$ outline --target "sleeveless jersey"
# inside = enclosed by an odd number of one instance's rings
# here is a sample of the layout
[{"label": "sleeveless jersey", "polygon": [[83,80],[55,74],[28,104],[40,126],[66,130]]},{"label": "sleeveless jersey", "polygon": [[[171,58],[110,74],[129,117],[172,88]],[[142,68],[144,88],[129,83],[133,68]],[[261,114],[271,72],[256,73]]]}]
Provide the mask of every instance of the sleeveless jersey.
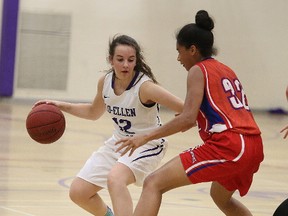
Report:
[{"label": "sleeveless jersey", "polygon": [[254,134],[255,135],[261,133],[253,117],[250,109],[248,105],[248,101],[241,84],[235,73],[230,68],[216,60],[212,58],[210,58],[196,64],[200,67],[205,79],[205,87],[203,99],[197,119],[200,135],[203,140],[205,140],[210,137],[211,133],[220,132],[227,130],[246,135]]},{"label": "sleeveless jersey", "polygon": [[153,130],[161,125],[161,121],[159,115],[159,106],[157,103],[150,107],[143,105],[139,97],[139,90],[141,85],[145,82],[151,80],[148,76],[145,75],[141,72],[136,72],[134,77],[127,89],[120,95],[115,95],[113,87],[114,83],[113,78],[113,73],[108,73],[105,78],[104,83],[102,94],[106,107],[107,111],[111,116],[115,130],[114,129],[114,134],[121,137],[126,136],[132,136],[135,134],[147,133]]}]

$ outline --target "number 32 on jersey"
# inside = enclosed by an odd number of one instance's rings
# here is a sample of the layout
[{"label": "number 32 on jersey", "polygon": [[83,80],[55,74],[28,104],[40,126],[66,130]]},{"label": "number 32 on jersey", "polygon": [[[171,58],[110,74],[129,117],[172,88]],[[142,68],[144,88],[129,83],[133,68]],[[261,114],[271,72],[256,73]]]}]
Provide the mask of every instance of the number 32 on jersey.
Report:
[{"label": "number 32 on jersey", "polygon": [[[224,89],[225,92],[228,93],[229,96],[227,97],[230,102],[231,106],[235,109],[241,109],[243,108],[247,110],[250,110],[249,105],[248,107],[247,99],[241,84],[239,80],[237,79],[230,81],[229,79],[225,78],[223,79],[222,80],[222,85]],[[240,95],[240,99],[239,97],[238,95]]]}]

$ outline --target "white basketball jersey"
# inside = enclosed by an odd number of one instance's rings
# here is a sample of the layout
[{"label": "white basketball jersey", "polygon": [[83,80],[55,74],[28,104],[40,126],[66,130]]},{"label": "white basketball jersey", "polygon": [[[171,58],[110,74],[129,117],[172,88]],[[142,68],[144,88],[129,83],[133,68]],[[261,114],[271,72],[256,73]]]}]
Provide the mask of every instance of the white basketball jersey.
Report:
[{"label": "white basketball jersey", "polygon": [[141,85],[145,82],[151,80],[149,77],[140,72],[135,74],[135,76],[126,90],[120,95],[115,95],[113,87],[113,72],[107,74],[105,78],[104,83],[102,94],[106,107],[107,112],[110,114],[113,121],[115,130],[114,134],[120,136],[132,136],[135,134],[139,134],[146,133],[153,130],[161,125],[161,121],[159,115],[159,106],[158,104],[148,107],[142,104],[139,97],[139,90]]}]

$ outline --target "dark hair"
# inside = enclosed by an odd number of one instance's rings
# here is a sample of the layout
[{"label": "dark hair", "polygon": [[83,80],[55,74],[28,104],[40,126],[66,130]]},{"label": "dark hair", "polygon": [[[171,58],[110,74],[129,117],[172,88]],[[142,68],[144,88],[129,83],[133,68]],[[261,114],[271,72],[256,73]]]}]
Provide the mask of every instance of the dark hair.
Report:
[{"label": "dark hair", "polygon": [[[151,68],[146,64],[142,51],[139,45],[136,41],[135,39],[126,35],[115,35],[109,42],[109,56],[112,57],[114,56],[116,47],[119,45],[126,45],[130,46],[134,48],[136,53],[136,65],[134,69],[135,71],[142,72],[150,78],[151,78],[154,83],[158,83],[155,77],[152,72]],[[109,72],[113,72],[113,71],[112,67],[109,71]]]},{"label": "dark hair", "polygon": [[213,46],[214,42],[214,36],[212,32],[212,31],[214,27],[214,22],[210,16],[209,16],[208,12],[204,10],[201,10],[196,13],[195,19],[196,23],[192,23],[188,24],[181,28],[179,32],[176,35],[176,39],[178,44],[187,48],[189,48],[193,45],[195,45],[203,57],[209,57],[213,55],[216,55],[216,50]]}]

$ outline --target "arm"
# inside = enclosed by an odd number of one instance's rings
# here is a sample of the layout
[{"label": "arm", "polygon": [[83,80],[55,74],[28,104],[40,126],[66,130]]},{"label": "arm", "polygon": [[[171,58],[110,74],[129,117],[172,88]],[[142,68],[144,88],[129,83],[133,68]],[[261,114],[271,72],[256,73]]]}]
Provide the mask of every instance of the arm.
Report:
[{"label": "arm", "polygon": [[146,81],[141,85],[139,95],[141,102],[145,104],[152,103],[157,103],[170,109],[180,114],[183,110],[183,106],[184,104],[182,100],[171,93],[159,85],[156,84],[150,81]]},{"label": "arm", "polygon": [[43,100],[39,101],[34,105],[36,106],[43,103],[52,104],[56,106],[61,110],[65,112],[80,118],[82,118],[90,120],[96,120],[102,116],[105,111],[105,105],[102,96],[102,91],[104,83],[104,79],[105,75],[99,79],[97,89],[97,93],[92,103],[72,103],[60,101],[52,100]]},{"label": "arm", "polygon": [[116,144],[122,143],[120,147],[116,150],[119,151],[126,147],[126,148],[122,154],[124,154],[129,151],[131,156],[135,149],[151,140],[160,138],[165,137],[177,133],[181,131],[185,131],[191,128],[195,124],[197,117],[202,101],[204,93],[204,77],[202,72],[198,66],[193,66],[188,73],[187,82],[187,91],[183,111],[182,113],[162,126],[158,128],[149,134],[138,135],[130,138],[124,138],[117,142]]}]

